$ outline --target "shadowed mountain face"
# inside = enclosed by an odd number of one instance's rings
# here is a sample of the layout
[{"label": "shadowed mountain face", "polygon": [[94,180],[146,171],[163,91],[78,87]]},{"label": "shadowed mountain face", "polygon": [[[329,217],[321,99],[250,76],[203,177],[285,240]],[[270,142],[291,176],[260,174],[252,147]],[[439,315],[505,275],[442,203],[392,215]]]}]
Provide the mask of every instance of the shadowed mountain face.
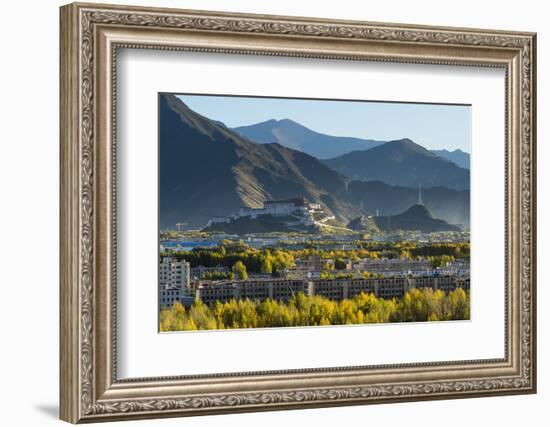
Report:
[{"label": "shadowed mountain face", "polygon": [[424,187],[445,186],[452,189],[470,189],[470,176],[469,171],[458,166],[454,163],[437,155],[408,139],[402,139],[389,142],[371,149],[362,151],[356,151],[324,161],[326,165],[338,172],[355,180],[378,180],[388,184],[414,187],[420,184]]},{"label": "shadowed mountain face", "polygon": [[454,225],[449,224],[445,221],[435,218],[427,208],[422,204],[415,204],[404,212],[397,215],[389,216],[378,216],[373,218],[379,229],[387,231],[395,230],[399,229],[404,230],[418,230],[425,233],[433,232],[452,231],[460,231],[461,229]]},{"label": "shadowed mountain face", "polygon": [[326,159],[342,155],[357,150],[366,150],[382,144],[384,142],[350,137],[345,137],[333,136],[319,133],[289,119],[279,120],[272,119],[267,121],[247,126],[238,127],[233,129],[237,133],[258,143],[264,144],[269,143],[276,143],[292,149],[301,151],[319,159]]},{"label": "shadowed mountain face", "polygon": [[296,197],[305,197],[312,202],[321,203],[328,212],[345,221],[359,215],[359,210],[345,199],[345,177],[327,167],[314,157],[276,144],[257,144],[242,137],[220,124],[194,112],[173,95],[163,94],[159,97],[160,137],[160,228],[173,228],[177,222],[186,222],[191,228],[203,228],[210,217],[218,215],[232,215],[242,206],[261,207],[265,199],[282,199]]},{"label": "shadowed mountain face", "polygon": [[459,149],[451,151],[445,149],[440,150],[430,150],[435,154],[448,160],[452,161],[460,167],[470,170],[470,154]]}]

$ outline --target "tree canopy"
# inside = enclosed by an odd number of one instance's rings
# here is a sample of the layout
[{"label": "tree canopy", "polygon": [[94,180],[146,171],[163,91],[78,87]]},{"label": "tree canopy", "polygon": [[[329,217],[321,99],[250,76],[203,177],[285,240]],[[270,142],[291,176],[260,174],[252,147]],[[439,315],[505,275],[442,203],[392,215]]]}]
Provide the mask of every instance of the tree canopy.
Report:
[{"label": "tree canopy", "polygon": [[255,328],[270,327],[335,325],[398,322],[412,322],[458,320],[470,319],[470,294],[460,288],[448,293],[438,290],[434,291],[430,288],[409,290],[402,299],[388,299],[378,298],[373,294],[362,293],[353,298],[337,301],[318,296],[307,296],[300,292],[286,302],[269,299],[263,301],[253,300],[232,300],[223,303],[219,302],[209,306],[197,300],[187,309],[179,301],[170,308],[161,310],[160,317],[160,328],[161,332],[209,329]]}]

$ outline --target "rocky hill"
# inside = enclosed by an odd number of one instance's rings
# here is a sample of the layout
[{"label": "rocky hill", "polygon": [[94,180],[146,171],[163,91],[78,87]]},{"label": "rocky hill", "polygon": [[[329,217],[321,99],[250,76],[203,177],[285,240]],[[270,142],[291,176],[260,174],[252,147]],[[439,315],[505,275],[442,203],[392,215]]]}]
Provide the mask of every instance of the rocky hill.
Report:
[{"label": "rocky hill", "polygon": [[380,230],[389,231],[397,230],[420,231],[426,233],[448,231],[461,231],[461,227],[450,224],[443,220],[435,218],[431,212],[422,204],[415,204],[404,212],[397,215],[385,216],[379,216],[372,218]]}]

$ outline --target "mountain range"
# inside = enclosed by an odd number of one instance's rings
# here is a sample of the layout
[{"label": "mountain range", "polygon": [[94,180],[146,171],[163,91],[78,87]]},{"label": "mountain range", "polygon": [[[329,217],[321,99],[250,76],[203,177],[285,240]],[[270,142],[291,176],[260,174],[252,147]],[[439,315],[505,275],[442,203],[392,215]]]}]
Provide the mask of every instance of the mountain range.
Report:
[{"label": "mountain range", "polygon": [[[289,119],[276,120],[272,119],[246,126],[235,127],[231,129],[240,135],[260,144],[276,142],[286,147],[301,151],[319,159],[329,159],[356,151],[364,151],[385,144],[387,141],[328,135],[314,131],[301,124]],[[443,150],[429,150],[436,155],[451,161],[461,168],[470,169],[470,154],[459,149],[453,151]]]},{"label": "mountain range", "polygon": [[[324,162],[304,152],[286,147],[278,143],[257,143],[228,128],[221,123],[203,116],[190,109],[178,98],[169,94],[161,94],[159,98],[160,176],[160,228],[171,229],[178,222],[186,222],[190,228],[203,228],[211,217],[233,215],[241,206],[261,207],[264,200],[305,197],[312,202],[320,203],[325,211],[344,224],[364,214],[373,214],[378,210],[382,216],[401,212],[413,204],[417,196],[416,182],[409,180],[408,187],[390,185],[385,182],[356,181],[328,166],[329,161]],[[423,190],[423,202],[436,216],[449,222],[467,224],[469,220],[469,191],[440,186]]]},{"label": "mountain range", "polygon": [[457,149],[450,151],[446,149],[440,150],[431,150],[431,152],[437,155],[453,162],[459,166],[465,169],[470,169],[470,154],[459,149]]},{"label": "mountain range", "polygon": [[286,148],[277,143],[258,144],[244,138],[220,124],[194,112],[175,96],[163,93],[159,98],[160,120],[160,216],[160,228],[174,227],[175,222],[187,222],[190,227],[203,227],[211,216],[234,214],[241,206],[261,207],[266,199],[282,199],[301,196],[318,203],[342,221],[360,214],[359,209],[340,195],[345,192],[346,178],[323,164],[317,159],[302,152]]},{"label": "mountain range", "polygon": [[391,185],[414,186],[421,185],[425,187],[444,186],[453,189],[470,189],[470,175],[469,170],[459,167],[453,162],[437,155],[409,139],[404,139],[389,141],[382,145],[364,151],[356,151],[323,161],[330,168],[352,179],[366,181],[379,180]]},{"label": "mountain range", "polygon": [[366,150],[385,143],[380,141],[350,137],[334,136],[316,132],[296,122],[289,119],[277,120],[272,119],[262,122],[247,126],[236,127],[231,129],[240,135],[260,144],[271,143],[277,143],[281,145],[292,149],[301,151],[319,159],[327,159],[357,150]]}]

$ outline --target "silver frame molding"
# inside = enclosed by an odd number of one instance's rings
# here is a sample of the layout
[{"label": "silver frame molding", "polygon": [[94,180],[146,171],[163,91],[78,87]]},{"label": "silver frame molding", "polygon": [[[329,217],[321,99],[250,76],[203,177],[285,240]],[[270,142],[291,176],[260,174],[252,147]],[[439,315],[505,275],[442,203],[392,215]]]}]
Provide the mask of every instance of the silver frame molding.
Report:
[{"label": "silver frame molding", "polygon": [[[528,393],[536,392],[536,260],[535,105],[536,35],[532,33],[285,17],[76,3],[61,7],[60,68],[61,210],[60,221],[60,418],[71,423],[300,408]],[[506,208],[505,214],[506,300],[504,359],[394,365],[343,367],[163,378],[116,379],[116,60],[118,48],[156,49],[351,60],[498,67],[506,70],[506,87],[502,89],[506,102]]]}]

